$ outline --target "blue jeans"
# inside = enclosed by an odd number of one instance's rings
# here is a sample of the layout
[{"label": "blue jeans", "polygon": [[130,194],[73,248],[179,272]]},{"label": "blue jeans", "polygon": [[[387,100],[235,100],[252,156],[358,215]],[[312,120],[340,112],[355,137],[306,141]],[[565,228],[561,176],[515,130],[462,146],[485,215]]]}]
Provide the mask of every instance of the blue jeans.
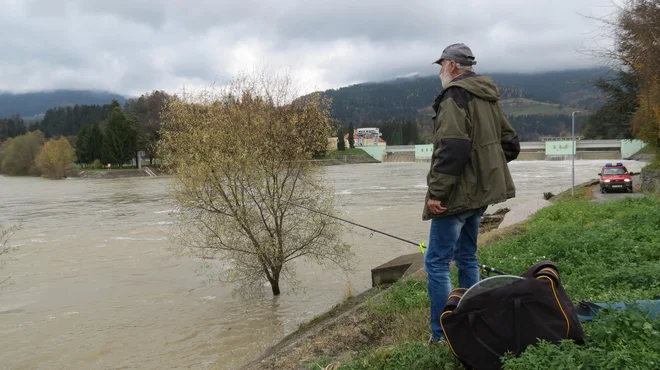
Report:
[{"label": "blue jeans", "polygon": [[428,278],[428,291],[431,307],[430,319],[433,339],[440,339],[444,336],[440,322],[440,318],[452,287],[450,277],[450,263],[453,259],[458,270],[459,284],[461,288],[468,288],[475,284],[479,281],[479,270],[476,254],[480,220],[486,207],[470,210],[458,214],[440,217],[431,219],[431,223],[429,243],[425,253],[425,268]]}]

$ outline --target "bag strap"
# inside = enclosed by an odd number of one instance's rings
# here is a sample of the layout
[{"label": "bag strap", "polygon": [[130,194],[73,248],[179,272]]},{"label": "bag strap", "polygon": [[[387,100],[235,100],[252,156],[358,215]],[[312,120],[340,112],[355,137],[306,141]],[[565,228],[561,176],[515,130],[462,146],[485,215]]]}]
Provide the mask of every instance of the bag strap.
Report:
[{"label": "bag strap", "polygon": [[[513,299],[514,309],[514,327],[515,327],[514,331],[516,346],[516,354],[519,354],[521,349],[520,340],[520,325],[519,314],[521,303],[519,297]],[[498,358],[503,356],[494,350],[480,338],[477,334],[475,330],[475,321],[476,321],[474,312],[469,312],[468,317],[469,323],[472,334],[477,341],[487,350],[492,354]]]},{"label": "bag strap", "polygon": [[558,280],[559,276],[559,271],[557,265],[552,261],[543,261],[538,263],[531,267],[522,274],[523,277],[528,278],[536,278],[539,272],[548,269],[554,271],[555,275],[551,278]]},{"label": "bag strap", "polygon": [[453,311],[457,306],[459,302],[463,295],[467,290],[466,288],[457,288],[453,290],[452,290],[449,295],[444,307],[443,312],[448,311]]}]

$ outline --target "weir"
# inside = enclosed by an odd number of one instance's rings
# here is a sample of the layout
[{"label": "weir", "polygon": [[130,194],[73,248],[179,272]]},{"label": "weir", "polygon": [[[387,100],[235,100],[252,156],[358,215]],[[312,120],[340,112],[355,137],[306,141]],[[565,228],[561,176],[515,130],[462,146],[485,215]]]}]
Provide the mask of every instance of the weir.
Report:
[{"label": "weir", "polygon": [[[573,141],[568,138],[559,137],[555,138],[542,138],[542,141],[520,142],[521,150],[518,160],[570,160],[574,153],[577,160],[608,160],[629,159],[647,145],[643,141],[637,140],[583,140],[577,136],[575,142],[575,147],[573,151]],[[403,145],[379,147],[379,155],[384,149],[385,155],[377,159],[384,162],[429,162],[433,153],[433,144],[422,144],[420,145]],[[360,147],[364,149],[369,147]]]}]

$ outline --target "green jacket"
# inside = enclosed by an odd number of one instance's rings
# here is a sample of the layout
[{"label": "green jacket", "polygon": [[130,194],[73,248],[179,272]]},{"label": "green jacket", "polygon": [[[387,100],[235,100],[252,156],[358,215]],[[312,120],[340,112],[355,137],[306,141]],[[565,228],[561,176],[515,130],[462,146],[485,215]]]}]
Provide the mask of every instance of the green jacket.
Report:
[{"label": "green jacket", "polygon": [[[468,72],[454,79],[437,98],[434,107],[436,112],[435,121],[433,154],[427,180],[428,189],[423,212],[423,220],[445,216],[502,202],[515,196],[515,188],[507,163],[516,159],[520,151],[520,146],[518,136],[504,115],[498,103],[499,91],[491,78]],[[439,215],[431,213],[427,205],[429,199],[439,200],[447,211]]]}]

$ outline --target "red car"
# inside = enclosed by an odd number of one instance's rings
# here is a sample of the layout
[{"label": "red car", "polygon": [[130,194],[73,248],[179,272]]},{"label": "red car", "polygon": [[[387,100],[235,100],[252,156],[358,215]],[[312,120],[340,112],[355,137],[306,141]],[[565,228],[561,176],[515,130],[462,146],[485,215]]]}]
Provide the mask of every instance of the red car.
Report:
[{"label": "red car", "polygon": [[600,187],[601,193],[606,193],[613,190],[621,190],[633,193],[633,183],[632,176],[636,173],[628,172],[627,168],[621,163],[611,164],[613,163],[607,163],[602,169],[601,173],[597,174],[600,176]]}]

